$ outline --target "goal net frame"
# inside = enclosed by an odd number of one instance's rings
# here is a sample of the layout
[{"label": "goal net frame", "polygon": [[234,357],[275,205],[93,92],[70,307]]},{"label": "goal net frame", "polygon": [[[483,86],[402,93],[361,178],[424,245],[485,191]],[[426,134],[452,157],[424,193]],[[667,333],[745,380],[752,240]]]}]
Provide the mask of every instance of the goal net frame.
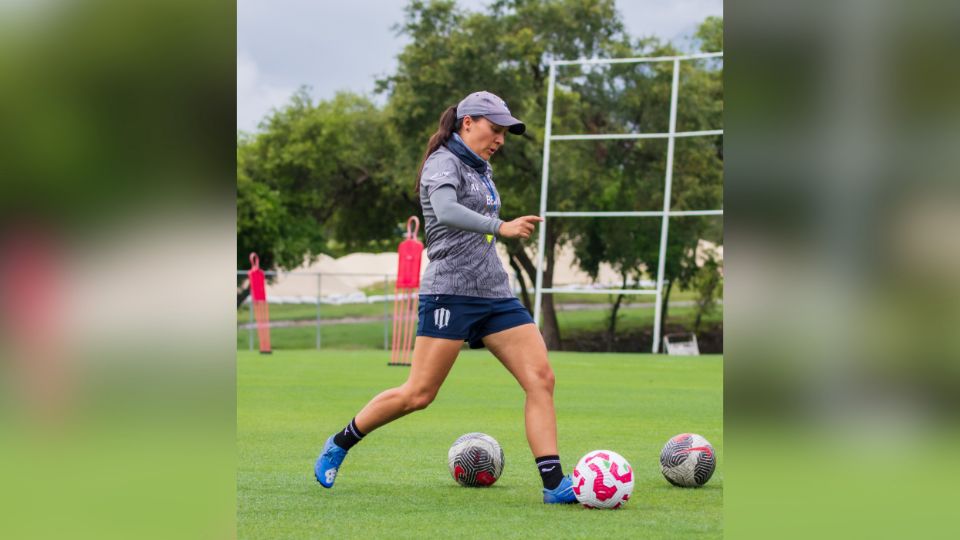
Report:
[{"label": "goal net frame", "polygon": [[[550,61],[546,114],[539,216],[545,220],[539,230],[534,315],[535,322],[539,328],[541,320],[542,294],[547,293],[609,294],[655,295],[655,309],[652,353],[658,353],[660,348],[661,310],[663,291],[665,260],[670,217],[723,215],[723,209],[692,210],[676,211],[671,209],[671,194],[675,139],[682,137],[694,137],[723,135],[723,129],[698,131],[676,132],[676,123],[680,62],[693,60],[724,57],[722,52],[676,56],[633,58],[564,60]],[[664,139],[668,140],[665,172],[663,209],[659,211],[570,211],[564,212],[547,210],[551,142],[556,141],[583,140],[611,140],[616,139]],[[542,282],[545,254],[546,219],[554,217],[561,218],[599,217],[661,217],[661,230],[656,285],[655,289],[569,289],[543,288]],[[667,133],[581,134],[552,135],[552,122],[557,66],[635,63],[651,63],[656,62],[673,62],[669,125]]]}]

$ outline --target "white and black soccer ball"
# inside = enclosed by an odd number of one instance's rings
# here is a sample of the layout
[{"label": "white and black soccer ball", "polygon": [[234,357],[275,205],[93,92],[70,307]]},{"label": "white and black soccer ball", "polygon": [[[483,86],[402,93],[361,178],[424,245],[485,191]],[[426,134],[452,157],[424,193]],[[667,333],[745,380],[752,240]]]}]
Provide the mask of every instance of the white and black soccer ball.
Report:
[{"label": "white and black soccer ball", "polygon": [[449,449],[448,456],[448,462],[449,470],[454,479],[461,485],[471,487],[484,487],[489,486],[496,482],[502,473],[504,465],[504,453],[498,442],[491,436],[477,432],[466,434],[458,438]]},{"label": "white and black soccer ball", "polygon": [[707,483],[715,471],[716,465],[716,457],[712,445],[704,438],[697,434],[685,433],[674,436],[666,443],[661,452],[660,459],[661,471],[664,477],[672,484],[679,487],[700,487]]},{"label": "white and black soccer ball", "polygon": [[578,502],[587,508],[603,508],[614,509],[619,508],[628,501],[632,493],[634,485],[634,478],[633,471],[629,464],[622,456],[615,452],[607,450],[595,450],[582,457],[574,469],[572,476],[573,490]]}]

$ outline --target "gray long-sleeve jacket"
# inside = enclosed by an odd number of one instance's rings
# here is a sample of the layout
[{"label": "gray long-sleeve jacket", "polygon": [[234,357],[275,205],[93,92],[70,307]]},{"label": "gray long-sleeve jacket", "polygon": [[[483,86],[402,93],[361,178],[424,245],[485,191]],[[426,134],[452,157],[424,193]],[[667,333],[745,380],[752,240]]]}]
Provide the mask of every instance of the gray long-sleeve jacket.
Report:
[{"label": "gray long-sleeve jacket", "polygon": [[486,178],[464,163],[445,147],[441,147],[426,160],[421,177],[420,199],[424,214],[427,250],[430,261],[421,282],[421,294],[446,294],[490,298],[512,298],[508,276],[496,252],[496,235],[503,221],[499,219],[500,198],[492,179],[492,170],[488,164]]}]

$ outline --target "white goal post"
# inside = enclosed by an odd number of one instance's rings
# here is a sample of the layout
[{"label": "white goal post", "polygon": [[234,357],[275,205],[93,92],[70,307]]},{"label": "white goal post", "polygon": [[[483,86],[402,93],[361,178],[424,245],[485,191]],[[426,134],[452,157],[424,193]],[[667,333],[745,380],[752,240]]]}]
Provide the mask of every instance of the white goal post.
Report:
[{"label": "white goal post", "polygon": [[[675,138],[683,137],[712,136],[723,135],[723,129],[686,132],[676,132],[676,124],[680,61],[711,58],[722,58],[723,52],[690,55],[642,58],[586,59],[567,61],[554,61],[550,62],[545,128],[540,205],[539,215],[545,220],[539,230],[534,315],[536,325],[540,326],[542,298],[543,293],[571,292],[583,294],[630,294],[655,296],[655,310],[652,352],[656,354],[660,350],[661,307],[664,277],[665,257],[670,217],[722,215],[723,209],[705,210],[671,211],[671,194]],[[668,140],[664,185],[663,211],[593,212],[589,211],[557,212],[547,210],[551,141],[580,140],[646,139],[664,139]],[[643,62],[673,62],[669,130],[665,133],[589,134],[552,135],[552,121],[556,72],[556,66],[568,65],[632,63]],[[656,285],[656,289],[559,289],[542,287],[543,266],[545,262],[545,244],[546,220],[553,217],[575,218],[582,217],[661,217],[661,229]]]}]

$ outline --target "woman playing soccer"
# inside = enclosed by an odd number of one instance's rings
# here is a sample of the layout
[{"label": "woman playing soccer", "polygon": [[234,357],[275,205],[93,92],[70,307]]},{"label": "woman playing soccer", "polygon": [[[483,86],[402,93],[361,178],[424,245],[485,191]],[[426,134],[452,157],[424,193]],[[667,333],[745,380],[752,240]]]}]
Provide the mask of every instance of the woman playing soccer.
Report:
[{"label": "woman playing soccer", "polygon": [[503,145],[506,133],[523,134],[526,126],[511,115],[504,101],[489,92],[474,92],[442,113],[438,131],[430,138],[418,175],[417,186],[424,215],[429,261],[421,284],[418,326],[409,377],[403,385],[385,391],[374,397],[343,430],[329,437],[314,467],[315,477],[322,486],[330,488],[348,451],[370,432],[409,413],[426,408],[433,401],[459,353],[463,340],[473,348],[487,347],[518,381],[525,393],[525,421],[527,438],[543,481],[544,503],[576,503],[570,479],[563,474],[558,455],[556,419],[553,400],[554,376],[543,340],[531,316],[510,290],[508,276],[496,253],[495,238],[529,238],[541,217],[523,216],[507,223],[499,219],[500,200],[488,160]]}]

